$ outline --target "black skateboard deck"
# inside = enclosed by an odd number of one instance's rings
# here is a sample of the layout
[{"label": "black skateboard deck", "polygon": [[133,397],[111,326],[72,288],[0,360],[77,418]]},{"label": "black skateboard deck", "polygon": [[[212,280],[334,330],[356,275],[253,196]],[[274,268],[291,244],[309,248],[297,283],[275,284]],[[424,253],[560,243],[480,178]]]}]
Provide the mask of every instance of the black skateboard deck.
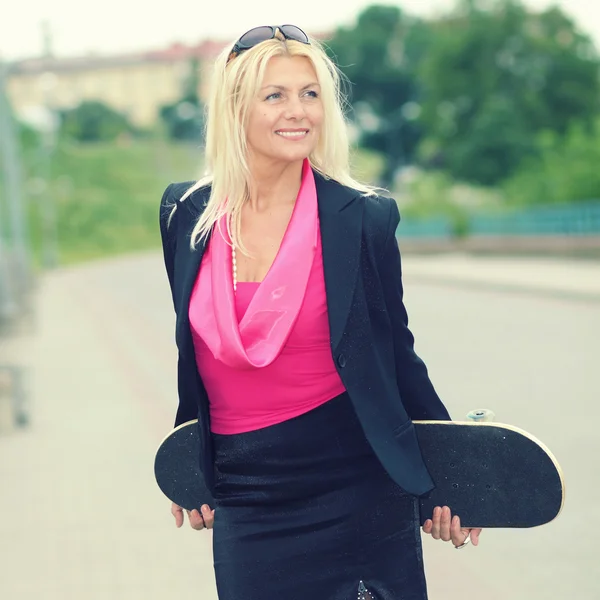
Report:
[{"label": "black skateboard deck", "polygon": [[[420,510],[421,524],[431,517],[435,506],[449,506],[454,514],[460,515],[462,527],[509,528],[526,528],[542,525],[558,517],[564,502],[564,483],[560,466],[548,448],[525,431],[506,424],[445,421],[415,421],[416,432],[426,465],[435,485],[433,490],[420,498]],[[217,504],[205,484],[199,469],[200,448],[196,421],[190,421],[174,429],[161,443],[155,458],[155,477],[160,488],[170,500],[188,510],[207,504],[214,508]]]}]

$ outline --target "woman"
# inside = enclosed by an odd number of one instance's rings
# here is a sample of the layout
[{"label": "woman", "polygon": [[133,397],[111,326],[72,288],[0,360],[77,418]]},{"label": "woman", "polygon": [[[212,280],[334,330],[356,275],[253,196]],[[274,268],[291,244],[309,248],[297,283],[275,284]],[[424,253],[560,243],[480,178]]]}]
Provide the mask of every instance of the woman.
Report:
[{"label": "woman", "polygon": [[[421,456],[411,419],[450,419],[414,349],[402,300],[401,266],[395,233],[399,220],[397,205],[349,176],[347,140],[336,69],[319,45],[293,25],[252,29],[216,61],[207,125],[206,154],[209,176],[195,184],[170,184],[161,202],[161,229],[165,259],[177,317],[179,405],[175,425],[198,418],[202,472],[215,504],[187,514],[193,529],[212,528],[215,573],[220,600],[350,600],[426,599],[417,497],[433,487]],[[459,518],[438,507],[423,530],[460,548],[470,538],[477,545],[479,530],[461,529]],[[178,527],[184,522],[181,507],[171,507]]]}]

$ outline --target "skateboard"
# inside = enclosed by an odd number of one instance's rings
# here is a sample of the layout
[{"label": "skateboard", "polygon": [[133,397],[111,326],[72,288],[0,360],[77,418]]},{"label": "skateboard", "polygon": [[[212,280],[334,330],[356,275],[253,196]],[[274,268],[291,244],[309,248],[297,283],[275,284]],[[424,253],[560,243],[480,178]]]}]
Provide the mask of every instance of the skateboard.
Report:
[{"label": "skateboard", "polygon": [[[548,523],[558,516],[564,504],[565,490],[562,472],[557,460],[546,446],[527,432],[511,425],[491,422],[492,411],[479,410],[469,413],[467,421],[413,421],[424,460],[435,486],[431,492],[419,497],[421,526],[432,514],[435,506],[449,506],[454,514],[460,515],[462,527],[503,528],[528,528]],[[205,484],[199,468],[200,447],[196,420],[182,424],[173,430],[161,443],[156,454],[154,468],[158,486],[170,500],[188,510],[207,504],[214,508],[217,504]]]}]

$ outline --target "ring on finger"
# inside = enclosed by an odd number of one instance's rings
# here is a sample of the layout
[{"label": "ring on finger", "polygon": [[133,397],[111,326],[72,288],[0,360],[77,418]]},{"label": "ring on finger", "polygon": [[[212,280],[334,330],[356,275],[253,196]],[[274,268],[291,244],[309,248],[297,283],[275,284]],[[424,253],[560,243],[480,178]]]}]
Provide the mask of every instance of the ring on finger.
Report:
[{"label": "ring on finger", "polygon": [[470,532],[466,537],[462,544],[455,546],[455,549],[461,549],[463,548],[470,543]]}]

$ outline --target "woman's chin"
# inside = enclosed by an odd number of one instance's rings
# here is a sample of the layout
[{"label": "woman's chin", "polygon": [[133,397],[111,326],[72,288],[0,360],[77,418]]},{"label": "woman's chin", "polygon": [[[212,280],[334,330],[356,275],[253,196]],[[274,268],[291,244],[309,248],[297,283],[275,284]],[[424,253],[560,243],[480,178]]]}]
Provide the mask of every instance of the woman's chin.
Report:
[{"label": "woman's chin", "polygon": [[277,153],[277,159],[287,162],[294,162],[301,161],[308,157],[312,152],[313,148],[304,144],[302,148],[299,144],[297,148],[287,149],[284,151]]}]

